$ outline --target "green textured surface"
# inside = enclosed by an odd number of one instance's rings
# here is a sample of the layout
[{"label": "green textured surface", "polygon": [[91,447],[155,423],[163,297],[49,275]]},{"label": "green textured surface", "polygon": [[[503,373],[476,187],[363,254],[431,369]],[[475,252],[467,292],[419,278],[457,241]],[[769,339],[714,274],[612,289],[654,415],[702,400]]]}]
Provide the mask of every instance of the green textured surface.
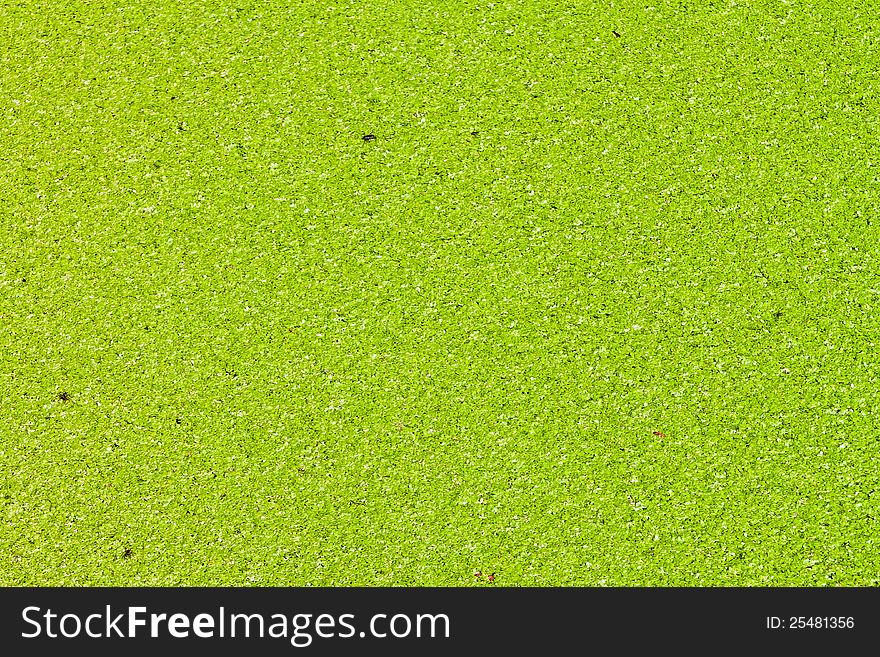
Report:
[{"label": "green textured surface", "polygon": [[878,585],[878,577],[878,214],[880,21],[876,6],[794,2],[654,3],[446,2],[242,3],[22,2],[0,10],[0,585],[456,585],[477,583],[473,571],[496,572],[498,585]]}]

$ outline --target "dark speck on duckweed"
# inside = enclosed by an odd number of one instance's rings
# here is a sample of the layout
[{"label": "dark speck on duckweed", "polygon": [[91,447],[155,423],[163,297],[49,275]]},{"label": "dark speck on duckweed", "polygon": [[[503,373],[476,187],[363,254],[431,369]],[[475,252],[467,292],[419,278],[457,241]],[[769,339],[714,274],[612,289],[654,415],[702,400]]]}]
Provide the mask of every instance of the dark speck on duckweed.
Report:
[{"label": "dark speck on duckweed", "polygon": [[362,137],[362,138],[365,142],[369,141],[373,141],[376,140],[376,136],[373,134],[367,134]]}]

